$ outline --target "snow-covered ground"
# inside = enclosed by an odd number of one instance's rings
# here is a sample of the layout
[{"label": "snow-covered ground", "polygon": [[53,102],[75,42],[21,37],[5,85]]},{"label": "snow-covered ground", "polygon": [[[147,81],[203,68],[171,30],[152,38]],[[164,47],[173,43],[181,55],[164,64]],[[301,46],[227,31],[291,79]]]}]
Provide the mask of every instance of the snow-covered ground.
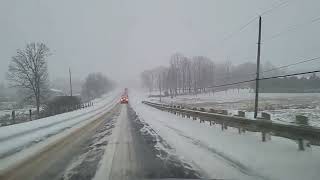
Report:
[{"label": "snow-covered ground", "polygon": [[[266,112],[271,114],[271,119],[278,122],[283,123],[290,123],[295,121],[295,115],[304,115],[308,117],[310,125],[315,126],[320,126],[320,93],[259,93],[259,106],[260,112]],[[187,104],[191,106],[219,109],[224,109],[228,110],[232,114],[237,114],[237,110],[242,110],[248,112],[247,115],[248,118],[253,118],[254,99],[255,95],[253,92],[248,89],[243,89],[238,91],[237,89],[231,89],[231,90],[205,94],[191,95],[187,95],[179,96],[172,98],[168,97],[162,98],[162,102],[169,103]],[[152,101],[158,102],[160,98],[147,98]]]},{"label": "snow-covered ground", "polygon": [[11,111],[9,110],[1,110],[0,113],[0,117],[7,115],[10,115],[11,113]]},{"label": "snow-covered ground", "polygon": [[[18,114],[29,114],[29,110],[32,109],[30,110],[34,111],[37,109],[35,108],[24,108],[22,109],[15,109],[15,113]],[[0,113],[0,117],[3,116],[7,115],[11,115],[12,111],[13,110],[1,110]]]},{"label": "snow-covered ground", "polygon": [[61,114],[37,120],[13,125],[10,126],[0,127],[0,170],[7,167],[13,161],[10,158],[10,156],[18,152],[23,151],[27,148],[31,147],[36,144],[45,140],[50,137],[61,133],[62,135],[65,130],[76,127],[79,128],[97,118],[98,116],[107,111],[115,105],[118,101],[120,94],[118,89],[114,91],[109,93],[99,99],[94,100],[94,105],[91,107],[79,110]]},{"label": "snow-covered ground", "polygon": [[298,145],[294,141],[278,137],[272,137],[272,141],[262,142],[260,133],[247,132],[239,136],[237,129],[230,128],[226,131],[221,132],[221,126],[210,126],[207,124],[179,117],[169,113],[161,111],[143,104],[140,102],[146,97],[144,93],[134,92],[130,92],[130,103],[141,119],[150,125],[172,148],[165,150],[193,164],[194,168],[200,170],[210,178],[237,179],[294,179],[298,180],[303,179],[319,179],[320,175],[319,166],[320,168],[320,147],[314,146],[306,151],[298,151]]}]

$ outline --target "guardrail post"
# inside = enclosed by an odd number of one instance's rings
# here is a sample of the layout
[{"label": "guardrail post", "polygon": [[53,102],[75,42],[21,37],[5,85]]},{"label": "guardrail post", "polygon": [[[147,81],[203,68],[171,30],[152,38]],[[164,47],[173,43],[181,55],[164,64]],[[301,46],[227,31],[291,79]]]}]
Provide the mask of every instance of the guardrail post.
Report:
[{"label": "guardrail post", "polygon": [[298,139],[298,143],[299,149],[300,151],[304,151],[305,150],[304,145],[303,139],[301,138],[302,139]]},{"label": "guardrail post", "polygon": [[238,133],[240,134],[245,133],[245,129],[240,127],[238,129]]},{"label": "guardrail post", "polygon": [[221,114],[226,115],[228,115],[228,111],[226,110],[221,110]]},{"label": "guardrail post", "polygon": [[301,115],[296,115],[296,120],[295,118],[296,123],[300,125],[304,125],[308,126],[309,125],[309,121],[308,117]]},{"label": "guardrail post", "polygon": [[266,132],[262,132],[262,142],[266,142]]},{"label": "guardrail post", "polygon": [[32,119],[32,111],[33,110],[29,109],[29,121],[33,120]]},{"label": "guardrail post", "polygon": [[228,129],[228,128],[227,124],[222,122],[221,125],[221,127],[222,131]]},{"label": "guardrail post", "polygon": [[311,148],[310,142],[306,140],[302,139],[304,138],[299,138],[298,141],[298,146],[300,151],[303,151],[307,149],[305,148]]},{"label": "guardrail post", "polygon": [[271,115],[267,113],[263,112],[261,114],[262,119],[267,120],[271,120]]},{"label": "guardrail post", "polygon": [[[262,142],[266,142],[267,140],[271,140],[271,134],[268,132],[264,131],[260,132],[262,133]],[[265,120],[266,120],[270,121],[271,119],[271,115],[267,113],[263,112],[261,114],[262,119]]]},{"label": "guardrail post", "polygon": [[15,111],[13,109],[12,114],[12,123],[15,124]]},{"label": "guardrail post", "polygon": [[238,116],[241,117],[245,117],[245,112],[243,111],[238,111]]}]

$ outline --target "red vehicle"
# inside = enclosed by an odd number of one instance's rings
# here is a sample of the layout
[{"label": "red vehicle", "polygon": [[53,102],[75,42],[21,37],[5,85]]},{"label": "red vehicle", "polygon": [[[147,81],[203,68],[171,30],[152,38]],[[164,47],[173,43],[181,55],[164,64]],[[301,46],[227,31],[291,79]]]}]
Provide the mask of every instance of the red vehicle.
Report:
[{"label": "red vehicle", "polygon": [[123,104],[128,104],[128,90],[126,87],[122,96],[121,95],[120,103]]},{"label": "red vehicle", "polygon": [[123,96],[125,95],[121,96],[120,103],[123,104],[128,104],[128,96]]}]

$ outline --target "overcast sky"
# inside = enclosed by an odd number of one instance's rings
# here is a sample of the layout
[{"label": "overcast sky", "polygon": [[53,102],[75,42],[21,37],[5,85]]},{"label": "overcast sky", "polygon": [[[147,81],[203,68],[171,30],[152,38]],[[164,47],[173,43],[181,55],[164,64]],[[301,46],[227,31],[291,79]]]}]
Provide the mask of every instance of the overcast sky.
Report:
[{"label": "overcast sky", "polygon": [[[176,52],[189,56],[202,55],[207,56],[215,61],[230,60],[234,65],[247,61],[255,61],[258,24],[257,18],[239,33],[239,29],[251,19],[266,11],[271,10],[263,16],[262,40],[266,40],[262,46],[262,62],[269,61],[277,66],[295,62],[302,59],[320,56],[320,21],[310,22],[313,18],[320,17],[320,0],[291,0],[277,8],[273,8],[286,1],[274,0],[0,0],[0,82],[4,80],[10,60],[18,48],[24,48],[26,43],[34,41],[47,43],[53,54],[48,60],[50,79],[67,77],[68,67],[72,67],[73,75],[79,78],[84,78],[89,72],[102,72],[117,81],[135,79],[144,69],[167,64],[171,55]],[[313,70],[320,67],[319,61],[293,68],[308,70]],[[283,31],[289,27],[299,25],[298,29],[284,33],[272,40],[267,41],[268,37]],[[224,41],[224,37],[231,37]]]}]

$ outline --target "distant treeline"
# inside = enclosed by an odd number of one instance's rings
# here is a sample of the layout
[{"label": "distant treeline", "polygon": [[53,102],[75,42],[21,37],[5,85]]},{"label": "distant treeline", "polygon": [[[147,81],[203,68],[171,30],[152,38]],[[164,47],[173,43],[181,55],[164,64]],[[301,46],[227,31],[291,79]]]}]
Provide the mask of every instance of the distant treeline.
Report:
[{"label": "distant treeline", "polygon": [[[260,86],[260,92],[271,93],[311,93],[320,92],[320,78],[315,75],[317,74],[311,74],[313,75],[308,78],[304,78],[306,77],[299,78],[295,76],[291,77],[283,78],[279,78],[261,81]],[[251,85],[254,86],[254,84]]]},{"label": "distant treeline", "polygon": [[[228,89],[241,88],[251,88],[252,82],[230,86],[225,86],[217,88],[207,88],[209,87],[247,80],[255,78],[256,64],[251,62],[246,62],[238,65],[234,65],[229,61],[219,61],[218,63],[213,61],[208,57],[202,56],[187,57],[181,54],[177,53],[171,56],[169,66],[165,67],[157,67],[153,69],[147,70],[141,73],[141,78],[143,86],[147,88],[151,91],[161,89],[163,94],[174,96],[181,94],[199,93],[213,91],[223,91]],[[267,62],[261,66],[262,71],[276,68],[271,63]],[[273,71],[263,75],[271,76],[278,75],[283,72]]]},{"label": "distant treeline", "polygon": [[[231,85],[225,85],[248,80],[254,80],[256,77],[256,64],[252,62],[246,62],[238,65],[234,65],[229,61],[225,61],[213,62],[209,57],[201,56],[187,57],[181,54],[177,53],[171,56],[169,66],[165,67],[158,67],[142,72],[141,75],[142,85],[150,90],[150,92],[155,90],[159,91],[161,89],[163,95],[169,96],[174,96],[182,94],[188,94],[223,91],[230,89],[237,89],[248,88],[255,89],[255,82],[253,81]],[[260,81],[260,92],[277,93],[289,93],[320,92],[320,79],[315,73],[307,77],[296,77],[278,78]],[[261,73],[260,77],[269,77],[286,74],[284,71],[280,71],[270,63],[268,62],[262,64],[260,71]]]}]

